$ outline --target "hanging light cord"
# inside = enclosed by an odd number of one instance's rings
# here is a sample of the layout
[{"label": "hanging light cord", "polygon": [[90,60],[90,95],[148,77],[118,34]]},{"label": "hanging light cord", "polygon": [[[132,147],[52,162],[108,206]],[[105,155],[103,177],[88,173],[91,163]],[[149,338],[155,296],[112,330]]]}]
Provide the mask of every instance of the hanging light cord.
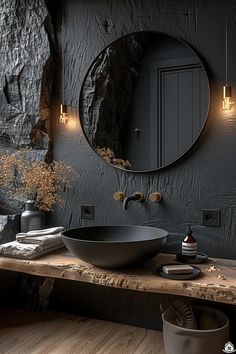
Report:
[{"label": "hanging light cord", "polygon": [[227,5],[226,3],[226,7],[225,22],[225,76],[226,86],[228,82],[228,16]]},{"label": "hanging light cord", "polygon": [[62,14],[61,31],[61,80],[62,84],[61,90],[62,100],[62,104],[66,103],[64,101],[64,6],[63,6],[62,10]]}]

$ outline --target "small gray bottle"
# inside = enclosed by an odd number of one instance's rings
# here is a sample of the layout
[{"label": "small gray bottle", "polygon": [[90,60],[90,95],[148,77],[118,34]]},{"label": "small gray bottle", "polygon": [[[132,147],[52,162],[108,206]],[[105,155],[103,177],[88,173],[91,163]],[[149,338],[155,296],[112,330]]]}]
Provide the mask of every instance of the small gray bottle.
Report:
[{"label": "small gray bottle", "polygon": [[25,204],[25,210],[21,215],[21,232],[27,232],[33,230],[37,230],[45,228],[45,213],[42,211],[38,210],[38,209],[35,205],[35,201],[33,200],[28,200]]}]

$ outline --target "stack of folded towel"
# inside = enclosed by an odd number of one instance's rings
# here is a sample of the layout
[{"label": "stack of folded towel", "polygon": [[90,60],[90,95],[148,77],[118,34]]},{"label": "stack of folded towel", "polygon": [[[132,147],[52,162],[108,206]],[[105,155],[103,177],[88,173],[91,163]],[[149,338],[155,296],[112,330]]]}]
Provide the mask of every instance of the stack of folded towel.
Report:
[{"label": "stack of folded towel", "polygon": [[0,256],[14,257],[18,258],[29,259],[34,259],[53,251],[65,247],[61,236],[61,232],[65,229],[62,227],[55,227],[41,230],[33,230],[26,233],[18,233],[16,236],[16,241],[9,242],[4,244],[0,245]]}]

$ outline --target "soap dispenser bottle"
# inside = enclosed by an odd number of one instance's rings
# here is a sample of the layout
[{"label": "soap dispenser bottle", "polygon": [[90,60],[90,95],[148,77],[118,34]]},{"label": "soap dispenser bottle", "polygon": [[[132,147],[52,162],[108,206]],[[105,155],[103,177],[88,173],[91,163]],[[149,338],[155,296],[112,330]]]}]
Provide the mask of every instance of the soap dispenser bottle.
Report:
[{"label": "soap dispenser bottle", "polygon": [[183,239],[182,244],[182,255],[187,258],[190,259],[194,259],[197,255],[197,242],[193,236],[192,234],[192,230],[191,229],[189,224],[189,227],[188,232],[185,238]]}]

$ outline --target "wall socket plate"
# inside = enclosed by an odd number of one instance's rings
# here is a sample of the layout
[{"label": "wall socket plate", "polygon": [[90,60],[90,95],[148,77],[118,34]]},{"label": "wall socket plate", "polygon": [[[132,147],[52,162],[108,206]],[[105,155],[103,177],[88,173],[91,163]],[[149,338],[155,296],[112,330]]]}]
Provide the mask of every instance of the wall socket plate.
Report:
[{"label": "wall socket plate", "polygon": [[202,212],[202,216],[203,218],[202,223],[204,226],[219,227],[220,227],[221,223],[221,211],[218,209],[203,209]]},{"label": "wall socket plate", "polygon": [[95,207],[90,205],[81,205],[81,219],[85,219],[94,220],[95,214]]}]

